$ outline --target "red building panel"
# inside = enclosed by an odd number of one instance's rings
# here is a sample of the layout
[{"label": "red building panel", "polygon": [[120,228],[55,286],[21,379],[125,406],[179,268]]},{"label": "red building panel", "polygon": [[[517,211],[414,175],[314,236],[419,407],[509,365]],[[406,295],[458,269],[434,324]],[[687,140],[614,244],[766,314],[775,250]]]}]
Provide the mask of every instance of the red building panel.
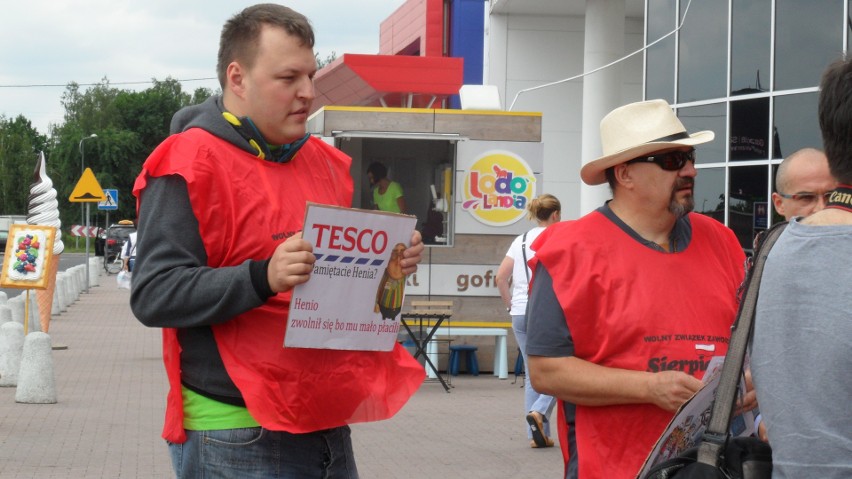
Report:
[{"label": "red building panel", "polygon": [[442,57],[416,57],[381,55],[345,54],[317,74],[314,83],[317,97],[312,106],[312,112],[326,105],[369,106],[380,106],[383,98],[386,105],[395,107],[406,106],[423,107],[434,101],[436,106],[449,96],[457,94],[463,83],[463,59]]},{"label": "red building panel", "polygon": [[385,55],[443,56],[443,0],[410,0],[401,6],[385,20],[380,24],[380,48],[379,53]]},{"label": "red building panel", "polygon": [[409,0],[389,16],[380,26],[380,55],[345,54],[318,72],[314,82],[317,97],[314,102],[312,112],[326,105],[367,106],[378,106],[383,104],[394,107],[415,107],[438,106],[449,96],[457,94],[463,82],[463,58],[444,58],[444,0]]}]

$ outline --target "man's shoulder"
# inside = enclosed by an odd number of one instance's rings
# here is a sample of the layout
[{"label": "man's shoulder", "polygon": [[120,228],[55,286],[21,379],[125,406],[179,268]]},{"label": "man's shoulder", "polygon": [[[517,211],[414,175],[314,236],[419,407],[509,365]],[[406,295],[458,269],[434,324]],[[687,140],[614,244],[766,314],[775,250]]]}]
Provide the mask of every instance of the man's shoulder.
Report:
[{"label": "man's shoulder", "polygon": [[[546,250],[555,249],[561,250],[569,248],[571,244],[577,241],[587,245],[591,242],[607,237],[609,235],[593,234],[600,232],[600,228],[606,227],[601,225],[601,219],[604,223],[608,221],[604,216],[596,212],[593,212],[575,220],[568,220],[553,224],[544,229],[535,239],[532,243],[531,247],[539,254]],[[550,240],[554,238],[559,238],[555,241]]]}]

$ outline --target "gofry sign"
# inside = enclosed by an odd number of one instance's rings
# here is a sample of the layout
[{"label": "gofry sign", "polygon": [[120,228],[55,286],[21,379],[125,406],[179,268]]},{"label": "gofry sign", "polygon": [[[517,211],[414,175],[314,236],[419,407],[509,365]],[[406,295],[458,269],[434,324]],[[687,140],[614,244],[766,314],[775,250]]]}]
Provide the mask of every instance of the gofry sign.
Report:
[{"label": "gofry sign", "polygon": [[493,226],[503,226],[513,224],[524,216],[529,201],[535,197],[536,184],[533,172],[526,160],[511,152],[504,150],[492,150],[484,153],[476,159],[464,177],[462,209],[469,213],[482,223]]}]

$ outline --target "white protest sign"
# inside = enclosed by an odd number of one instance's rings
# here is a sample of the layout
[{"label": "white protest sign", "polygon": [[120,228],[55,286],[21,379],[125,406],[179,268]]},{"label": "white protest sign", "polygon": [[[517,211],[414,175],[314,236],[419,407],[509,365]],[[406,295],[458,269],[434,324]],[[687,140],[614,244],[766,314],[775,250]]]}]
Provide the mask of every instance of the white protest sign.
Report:
[{"label": "white protest sign", "polygon": [[408,245],[416,223],[416,217],[383,212],[343,208],[309,203],[306,214],[303,238],[314,246],[313,252],[317,259],[309,281],[294,288],[290,304],[284,347],[350,350],[388,351],[393,348],[400,326],[399,312],[402,306],[405,282],[399,262],[402,252]]}]

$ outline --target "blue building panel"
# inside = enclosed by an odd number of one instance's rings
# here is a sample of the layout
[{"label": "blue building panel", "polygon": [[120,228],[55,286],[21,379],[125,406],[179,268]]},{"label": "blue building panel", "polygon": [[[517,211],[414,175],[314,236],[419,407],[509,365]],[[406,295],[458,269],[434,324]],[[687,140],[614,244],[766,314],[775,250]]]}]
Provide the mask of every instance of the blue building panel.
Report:
[{"label": "blue building panel", "polygon": [[[481,85],[483,80],[484,48],[484,19],[486,4],[485,0],[451,0],[450,4],[449,35],[449,56],[464,58],[463,77],[463,83]],[[458,95],[454,95],[449,98],[449,108],[460,109],[460,99]]]}]

